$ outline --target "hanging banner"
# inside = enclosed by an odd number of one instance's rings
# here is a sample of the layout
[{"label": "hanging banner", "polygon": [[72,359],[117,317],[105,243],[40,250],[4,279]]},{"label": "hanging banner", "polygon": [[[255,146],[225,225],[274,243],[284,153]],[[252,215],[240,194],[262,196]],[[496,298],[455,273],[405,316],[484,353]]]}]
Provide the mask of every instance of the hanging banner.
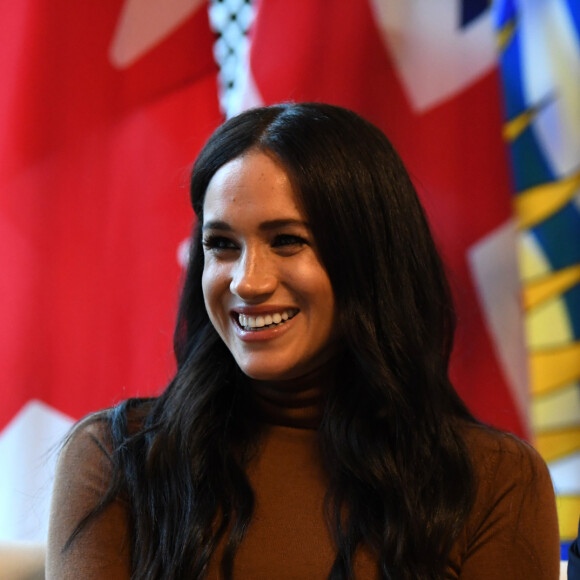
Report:
[{"label": "hanging banner", "polygon": [[172,334],[181,274],[177,250],[189,233],[193,218],[187,191],[188,170],[203,143],[221,120],[217,98],[217,72],[212,53],[214,37],[209,28],[206,3],[199,0],[178,1],[166,6],[152,1],[129,0],[108,3],[30,2],[1,4],[0,13],[4,31],[0,107],[0,236],[0,321],[0,373],[2,377],[0,417],[0,540],[44,540],[52,467],[58,442],[74,420],[129,396],[154,394],[164,387],[173,372]]},{"label": "hanging banner", "polygon": [[580,99],[580,5],[574,0],[551,0],[516,3],[508,0],[497,1],[494,10],[499,44],[505,108],[504,135],[510,149],[514,180],[514,206],[518,219],[520,268],[523,286],[531,376],[532,416],[536,446],[548,463],[558,498],[558,513],[562,539],[569,542],[576,537],[580,512]]}]

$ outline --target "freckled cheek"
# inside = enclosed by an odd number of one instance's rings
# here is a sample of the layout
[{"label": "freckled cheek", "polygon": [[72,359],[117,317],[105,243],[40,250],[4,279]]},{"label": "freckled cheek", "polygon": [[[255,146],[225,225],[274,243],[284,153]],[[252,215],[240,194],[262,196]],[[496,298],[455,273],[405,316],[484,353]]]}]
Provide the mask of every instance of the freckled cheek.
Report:
[{"label": "freckled cheek", "polygon": [[335,304],[334,293],[330,281],[326,272],[317,262],[315,265],[309,263],[299,266],[296,265],[291,269],[284,272],[283,278],[288,286],[302,304],[301,307],[312,310],[311,314],[322,319],[330,324],[333,323],[335,316]]},{"label": "freckled cheek", "polygon": [[212,322],[219,332],[219,326],[228,320],[228,313],[226,301],[229,283],[225,269],[218,266],[206,263],[202,276],[202,289],[206,310]]}]

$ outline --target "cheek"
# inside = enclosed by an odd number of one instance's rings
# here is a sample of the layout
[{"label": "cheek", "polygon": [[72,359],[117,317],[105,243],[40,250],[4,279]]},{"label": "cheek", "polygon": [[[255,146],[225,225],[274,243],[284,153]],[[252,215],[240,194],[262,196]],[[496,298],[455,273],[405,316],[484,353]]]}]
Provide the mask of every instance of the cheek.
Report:
[{"label": "cheek", "polygon": [[329,333],[332,338],[336,334],[337,322],[336,308],[334,292],[329,279],[325,271],[323,271],[318,278],[318,283],[315,289],[316,301],[320,314],[320,323],[324,333]]},{"label": "cheek", "polygon": [[318,264],[307,264],[300,268],[296,268],[287,274],[290,286],[295,289],[306,303],[322,332],[335,325],[335,301],[334,294],[330,280],[325,270]]},{"label": "cheek", "polygon": [[202,285],[202,291],[206,310],[212,323],[216,326],[216,320],[220,318],[220,299],[223,295],[223,289],[227,287],[223,273],[220,269],[211,264],[206,262],[203,272],[201,281]]},{"label": "cheek", "polygon": [[212,284],[212,279],[207,266],[205,266],[203,271],[201,283],[202,285],[202,291],[206,308],[209,314],[209,306]]}]

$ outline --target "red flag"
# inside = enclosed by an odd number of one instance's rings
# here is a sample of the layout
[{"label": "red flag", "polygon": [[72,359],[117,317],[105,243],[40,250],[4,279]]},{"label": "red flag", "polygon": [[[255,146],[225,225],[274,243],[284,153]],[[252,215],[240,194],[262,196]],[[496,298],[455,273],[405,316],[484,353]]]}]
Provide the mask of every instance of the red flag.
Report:
[{"label": "red flag", "polygon": [[[213,41],[204,0],[182,1],[163,7],[157,2],[128,0],[114,3],[27,2],[2,4],[0,14],[5,32],[0,65],[4,81],[0,87],[0,179],[1,185],[0,230],[3,242],[0,252],[1,296],[0,374],[3,378],[0,420],[1,505],[13,505],[16,494],[22,495],[11,458],[31,450],[16,450],[23,433],[29,435],[38,421],[59,425],[129,396],[153,394],[162,389],[173,371],[172,334],[181,270],[177,256],[180,243],[188,236],[193,221],[187,193],[188,170],[202,144],[221,119],[217,99],[216,67],[212,54]],[[4,509],[0,534],[10,539],[38,537],[43,532],[13,510],[8,518]],[[43,450],[47,442],[41,433],[34,439]]]}]

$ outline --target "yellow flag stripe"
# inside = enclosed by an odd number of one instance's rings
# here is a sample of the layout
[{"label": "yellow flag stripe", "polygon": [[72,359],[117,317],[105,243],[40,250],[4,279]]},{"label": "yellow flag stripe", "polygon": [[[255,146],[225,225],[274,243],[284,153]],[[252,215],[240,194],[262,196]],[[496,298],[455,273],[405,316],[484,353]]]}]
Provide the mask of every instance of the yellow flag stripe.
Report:
[{"label": "yellow flag stripe", "polygon": [[501,51],[505,50],[508,45],[511,41],[513,37],[515,29],[515,20],[512,19],[505,24],[498,32],[496,36],[498,48]]},{"label": "yellow flag stripe", "polygon": [[534,445],[547,462],[553,461],[559,459],[564,456],[580,450],[580,426],[568,428],[536,433],[535,438]]},{"label": "yellow flag stripe", "polygon": [[538,108],[530,108],[504,124],[502,132],[504,140],[509,141],[515,141],[525,129],[533,122],[536,117],[538,112]]},{"label": "yellow flag stripe", "polygon": [[524,191],[517,195],[514,200],[515,213],[518,218],[518,224],[521,229],[527,229],[543,221],[559,210],[576,194],[576,190],[580,187],[580,171],[570,177],[554,182],[534,187]]},{"label": "yellow flag stripe", "polygon": [[555,297],[563,293],[580,282],[580,264],[562,269],[539,279],[527,283],[524,288],[523,297],[525,310],[529,310],[545,301]]},{"label": "yellow flag stripe", "polygon": [[577,341],[568,346],[547,350],[543,350],[533,351],[530,355],[530,360],[531,390],[533,395],[537,395],[544,394],[574,380],[580,379],[580,342]]},{"label": "yellow flag stripe", "polygon": [[561,541],[570,541],[575,539],[578,533],[578,524],[580,513],[580,496],[561,496],[561,495],[556,498]]},{"label": "yellow flag stripe", "polygon": [[533,105],[515,117],[504,123],[502,132],[504,140],[509,141],[515,141],[528,126],[534,122],[539,112],[547,106],[553,103],[555,100],[554,95],[550,94]]}]

